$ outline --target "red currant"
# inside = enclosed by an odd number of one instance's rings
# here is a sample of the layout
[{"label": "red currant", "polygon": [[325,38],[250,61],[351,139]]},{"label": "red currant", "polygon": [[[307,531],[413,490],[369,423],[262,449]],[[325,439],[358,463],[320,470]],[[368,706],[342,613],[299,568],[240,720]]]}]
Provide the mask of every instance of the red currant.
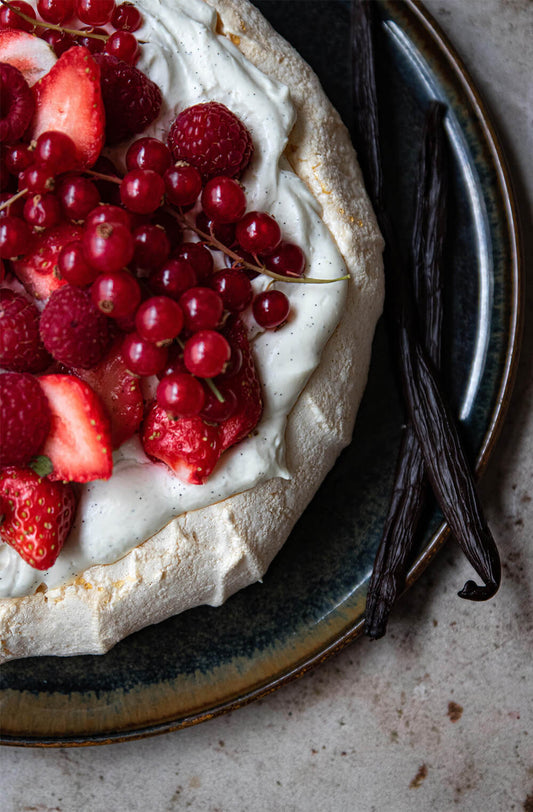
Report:
[{"label": "red currant", "polygon": [[302,277],[305,271],[306,261],[305,255],[301,248],[296,244],[285,242],[281,242],[277,249],[265,258],[266,267],[270,270],[282,275],[294,277]]},{"label": "red currant", "polygon": [[14,144],[16,145],[5,147],[5,162],[7,170],[12,174],[17,175],[33,163],[34,158],[33,153],[26,144]]},{"label": "red currant", "polygon": [[164,378],[166,375],[170,375],[176,373],[184,373],[188,374],[183,359],[183,351],[175,342],[168,347],[168,355],[166,365],[163,370],[157,373],[160,380]]},{"label": "red currant", "polygon": [[35,157],[35,162],[44,166],[53,173],[62,172],[72,168],[77,164],[76,147],[73,140],[64,132],[51,130],[44,132],[37,138],[34,155]]},{"label": "red currant", "polygon": [[39,193],[50,192],[54,190],[55,182],[54,173],[46,166],[32,164],[19,175],[19,189],[26,189],[31,193]]},{"label": "red currant", "polygon": [[123,205],[128,209],[133,212],[141,214],[149,214],[155,211],[160,205],[164,194],[165,188],[164,182],[162,178],[157,172],[147,169],[137,169],[128,172],[121,182],[120,189],[120,194]]},{"label": "red currant", "polygon": [[185,260],[179,259],[170,259],[159,268],[153,271],[149,277],[149,285],[152,291],[157,294],[168,296],[173,299],[178,300],[183,292],[197,285],[197,276],[191,264]]},{"label": "red currant", "polygon": [[184,314],[185,322],[185,326],[192,331],[212,329],[218,326],[222,317],[224,308],[222,298],[214,291],[208,288],[202,287],[193,287],[184,292],[180,297],[179,302]]},{"label": "red currant", "polygon": [[132,373],[141,376],[147,376],[156,375],[166,366],[168,355],[168,351],[166,346],[159,346],[144,339],[134,332],[127,335],[124,340],[122,347],[122,356],[127,369]]},{"label": "red currant", "polygon": [[187,261],[193,268],[197,276],[199,282],[203,282],[212,274],[214,266],[213,257],[209,249],[203,243],[198,243],[184,242],[174,254],[176,259],[181,259]]},{"label": "red currant", "polygon": [[231,356],[231,348],[227,340],[221,333],[207,329],[196,333],[185,342],[184,355],[184,363],[191,374],[204,378],[212,378],[222,373]]},{"label": "red currant", "polygon": [[135,6],[128,2],[124,2],[116,7],[111,20],[113,27],[118,30],[134,32],[142,25],[142,16],[140,12]]},{"label": "red currant", "polygon": [[212,236],[224,245],[230,248],[235,245],[235,225],[232,223],[221,223],[207,217],[204,211],[199,211],[196,217],[196,225],[198,229],[207,234]]},{"label": "red currant", "polygon": [[101,274],[91,286],[91,295],[94,303],[103,314],[114,318],[121,318],[128,317],[136,311],[141,300],[141,292],[138,281],[127,270],[119,270],[113,273]]},{"label": "red currant", "polygon": [[27,199],[24,206],[23,216],[27,223],[33,227],[44,228],[49,228],[59,223],[62,218],[61,208],[57,197],[52,193],[35,195]]},{"label": "red currant", "polygon": [[175,419],[183,417],[190,417],[198,414],[204,405],[205,397],[204,389],[201,383],[189,373],[170,373],[162,378],[157,388],[156,397],[158,403],[167,413],[170,418]]},{"label": "red currant", "polygon": [[88,215],[86,219],[86,230],[101,223],[107,223],[111,225],[115,225],[120,224],[129,229],[131,228],[131,214],[124,209],[110,204],[103,204],[94,208]]},{"label": "red currant", "polygon": [[83,249],[88,262],[97,269],[105,273],[111,273],[117,271],[127,265],[133,256],[134,247],[133,238],[128,228],[118,223],[113,224],[105,222],[87,227],[83,237]]},{"label": "red currant", "polygon": [[143,137],[132,143],[128,149],[126,155],[126,164],[129,171],[137,169],[149,169],[163,175],[170,165],[172,160],[170,151],[166,145],[161,141],[152,137]]},{"label": "red currant", "polygon": [[89,25],[105,25],[110,21],[115,10],[115,0],[76,0],[76,13],[80,21]]},{"label": "red currant", "polygon": [[275,219],[270,215],[264,212],[253,211],[248,213],[236,224],[236,237],[239,244],[244,250],[252,254],[265,254],[270,253],[277,248],[281,240],[281,231],[279,226]]},{"label": "red currant", "polygon": [[67,32],[49,28],[39,30],[39,37],[45,41],[52,49],[57,57],[60,57],[64,52],[77,44],[74,36]]},{"label": "red currant", "polygon": [[135,322],[138,334],[146,340],[157,344],[162,343],[170,343],[182,330],[184,318],[180,305],[174,300],[166,296],[157,296],[148,299],[142,303],[136,313]]},{"label": "red currant", "polygon": [[103,50],[108,54],[122,60],[128,64],[134,65],[138,59],[140,51],[138,41],[132,33],[125,31],[115,31],[108,39]]},{"label": "red currant", "polygon": [[201,176],[196,168],[184,162],[178,162],[172,167],[166,170],[164,177],[167,200],[174,205],[182,207],[186,207],[194,204],[202,190],[202,181]]},{"label": "red currant", "polygon": [[22,197],[12,201],[13,195],[7,192],[0,194],[0,206],[8,202],[12,200],[9,204],[0,210],[0,219],[8,216],[23,217],[23,212],[25,201]]},{"label": "red currant", "polygon": [[246,199],[244,191],[239,182],[226,176],[217,176],[208,181],[202,193],[201,201],[203,209],[207,217],[218,223],[236,223],[243,215],[246,208]]},{"label": "red currant", "polygon": [[94,282],[98,275],[98,271],[88,264],[83,253],[82,243],[79,239],[69,243],[63,247],[58,257],[58,265],[61,276],[70,284],[77,287],[86,287]]},{"label": "red currant", "polygon": [[137,271],[151,271],[160,267],[166,260],[170,252],[170,243],[164,229],[155,225],[147,224],[139,226],[133,233],[134,247],[134,254],[133,261]]},{"label": "red currant", "polygon": [[235,313],[240,312],[247,308],[251,302],[253,297],[253,292],[250,280],[244,271],[237,269],[229,269],[217,272],[211,277],[210,284],[213,289],[221,296],[225,309]]},{"label": "red currant", "polygon": [[31,231],[27,223],[22,219],[15,216],[10,215],[0,218],[0,258],[5,259],[14,259],[28,251],[32,238]]},{"label": "red currant", "polygon": [[60,25],[71,19],[74,15],[74,0],[37,0],[37,11],[45,22],[47,22]]},{"label": "red currant", "polygon": [[219,423],[226,421],[236,412],[238,405],[237,395],[230,389],[225,389],[223,395],[222,403],[211,390],[207,390],[205,394],[205,400],[204,405],[200,413],[201,417],[208,422]]},{"label": "red currant", "polygon": [[280,326],[287,320],[290,309],[290,304],[286,295],[280,291],[276,290],[270,290],[261,293],[256,296],[253,302],[252,309],[255,320],[259,325],[265,329],[274,329]]},{"label": "red currant", "polygon": [[71,176],[66,178],[60,182],[57,195],[64,213],[67,218],[76,221],[84,220],[98,205],[100,198],[98,190],[95,184],[87,178],[80,176]]},{"label": "red currant", "polygon": [[106,41],[93,36],[89,36],[89,34],[98,34],[106,37],[109,36],[107,31],[104,28],[88,26],[81,29],[79,34],[76,39],[78,45],[85,47],[93,54],[101,53],[105,50]]},{"label": "red currant", "polygon": [[33,24],[19,16],[13,9],[16,9],[35,20],[37,15],[31,5],[23,0],[13,0],[8,6],[0,6],[0,28],[8,28],[21,30],[31,32],[34,28]]}]

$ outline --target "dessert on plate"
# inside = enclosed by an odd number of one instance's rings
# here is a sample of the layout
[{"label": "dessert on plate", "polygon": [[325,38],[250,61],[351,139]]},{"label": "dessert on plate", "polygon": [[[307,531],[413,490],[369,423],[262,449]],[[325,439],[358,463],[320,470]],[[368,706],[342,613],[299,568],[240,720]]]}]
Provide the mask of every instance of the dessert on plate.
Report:
[{"label": "dessert on plate", "polygon": [[[39,35],[0,15],[0,71],[10,90],[8,113],[0,123],[7,178],[0,205],[0,253],[4,265],[0,285],[0,390],[4,428],[0,453],[0,660],[36,655],[102,653],[133,631],[200,604],[220,605],[232,593],[260,579],[352,433],[355,416],[366,380],[374,328],[383,303],[382,243],[347,132],[309,67],[247,0],[144,0],[133,5],[77,0],[72,18],[53,0],[39,0],[36,18],[57,26]],[[27,18],[27,4],[16,2]]]}]

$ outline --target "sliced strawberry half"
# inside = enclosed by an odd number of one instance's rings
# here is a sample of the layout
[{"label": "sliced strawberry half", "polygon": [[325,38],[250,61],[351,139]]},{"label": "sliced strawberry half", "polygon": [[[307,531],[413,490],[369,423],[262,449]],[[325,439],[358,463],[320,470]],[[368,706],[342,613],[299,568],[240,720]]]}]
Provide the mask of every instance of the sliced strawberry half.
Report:
[{"label": "sliced strawberry half", "polygon": [[237,348],[242,354],[242,364],[240,369],[233,377],[226,379],[222,377],[217,380],[217,385],[222,395],[228,390],[232,390],[236,396],[238,405],[236,412],[220,425],[220,437],[222,450],[226,449],[248,436],[258,423],[262,414],[263,407],[261,386],[244,325],[239,318],[229,323],[224,333],[232,348]]},{"label": "sliced strawberry half", "polygon": [[29,86],[33,85],[52,69],[57,60],[53,51],[45,41],[25,31],[12,29],[0,30],[0,62],[8,63],[20,70]]},{"label": "sliced strawberry half", "polygon": [[113,449],[117,448],[124,442],[132,437],[138,429],[141,423],[143,415],[143,397],[139,378],[131,374],[127,369],[122,357],[121,348],[124,339],[119,338],[113,345],[108,353],[100,363],[91,369],[87,370],[75,368],[71,371],[90,385],[93,390],[98,394],[105,407],[111,423],[111,441]]},{"label": "sliced strawberry half", "polygon": [[46,300],[57,289],[67,283],[60,275],[58,264],[58,258],[62,248],[70,242],[81,238],[83,231],[81,227],[65,223],[58,226],[48,229],[40,235],[35,235],[31,250],[21,258],[12,263],[15,273],[26,289],[35,299]]},{"label": "sliced strawberry half", "polygon": [[0,512],[3,518],[0,527],[0,535],[5,542],[11,545],[29,565],[41,571],[49,569],[54,563],[70,531],[75,515],[76,500],[73,488],[69,483],[52,482],[39,476],[32,470],[28,468],[9,467],[0,471]]},{"label": "sliced strawberry half", "polygon": [[41,133],[51,130],[59,130],[70,136],[76,145],[80,164],[85,168],[93,165],[99,156],[104,144],[105,134],[105,115],[100,85],[100,69],[87,48],[80,46],[75,46],[62,54],[51,70],[34,85],[36,108],[33,129],[33,138],[36,139]]},{"label": "sliced strawberry half", "polygon": [[52,461],[53,471],[48,477],[52,480],[87,482],[98,479],[107,479],[111,476],[113,463],[112,459],[110,422],[100,399],[87,383],[72,375],[52,374],[39,377],[40,383],[48,399],[52,415],[51,429],[41,453]]},{"label": "sliced strawberry half", "polygon": [[207,423],[199,417],[183,418],[176,420],[169,419],[165,411],[155,403],[151,408],[143,425],[142,440],[145,451],[150,457],[165,462],[182,481],[194,484],[203,484],[207,479],[216,465],[222,451],[220,444],[218,427]]}]

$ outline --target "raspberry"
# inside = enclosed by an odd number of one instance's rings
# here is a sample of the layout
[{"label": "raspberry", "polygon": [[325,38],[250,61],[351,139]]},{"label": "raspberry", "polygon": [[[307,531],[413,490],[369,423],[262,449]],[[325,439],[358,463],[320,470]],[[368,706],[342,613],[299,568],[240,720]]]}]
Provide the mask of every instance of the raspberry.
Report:
[{"label": "raspberry", "polygon": [[94,58],[101,70],[101,87],[106,116],[106,143],[114,144],[143,131],[157,118],[161,107],[162,99],[161,92],[157,85],[138,69],[111,55],[105,54],[96,54]]},{"label": "raspberry", "polygon": [[195,105],[186,109],[179,114],[171,126],[168,138],[168,144],[175,161],[182,160],[187,161],[198,169],[205,180],[218,175],[233,177],[240,176],[250,161],[253,151],[251,135],[240,119],[225,106],[217,102],[208,102]]},{"label": "raspberry", "polygon": [[0,466],[11,465],[24,465],[37,455],[48,435],[51,423],[51,415],[48,401],[37,379],[29,374],[12,372],[0,375]]},{"label": "raspberry", "polygon": [[36,372],[43,371],[49,364],[51,360],[42,343],[39,331],[39,312],[35,306],[21,294],[17,294],[8,289],[1,289],[0,294],[0,366],[8,370],[20,372]]},{"label": "raspberry", "polygon": [[13,143],[22,137],[31,122],[35,108],[34,96],[22,73],[12,65],[5,63],[0,63],[0,142]]},{"label": "raspberry", "polygon": [[89,291],[65,285],[52,294],[41,316],[40,332],[45,347],[56,360],[64,365],[88,369],[96,365],[103,357],[109,343],[108,323],[106,318],[94,305]]}]

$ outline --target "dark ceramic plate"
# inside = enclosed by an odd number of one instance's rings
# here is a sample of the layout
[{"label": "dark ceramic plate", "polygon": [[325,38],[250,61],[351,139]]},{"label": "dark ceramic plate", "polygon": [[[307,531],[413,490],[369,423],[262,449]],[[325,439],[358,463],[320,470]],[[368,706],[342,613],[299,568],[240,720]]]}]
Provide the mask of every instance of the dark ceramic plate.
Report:
[{"label": "dark ceramic plate", "polygon": [[[360,634],[368,578],[387,507],[403,416],[382,324],[376,335],[370,378],[351,445],[343,454],[261,583],[236,594],[222,608],[201,607],[129,637],[105,656],[31,659],[9,663],[0,668],[0,740],[6,744],[72,745],[122,740],[185,727],[243,704],[285,683]],[[507,405],[518,350],[521,295],[518,238],[513,201],[501,153],[485,111],[459,60],[423,8],[410,0],[400,3],[380,1],[386,44],[383,66],[390,78],[388,98],[384,99],[393,160],[402,171],[392,171],[389,186],[401,227],[409,228],[413,197],[412,180],[423,111],[430,97],[442,99],[449,107],[448,127],[452,159],[446,315],[446,386],[457,409],[468,449],[479,471],[487,461]],[[263,0],[257,4],[277,29],[299,49],[319,74],[327,92],[350,126],[349,6],[340,0]],[[443,542],[445,534],[436,511],[428,524],[410,582],[421,572]]]}]

